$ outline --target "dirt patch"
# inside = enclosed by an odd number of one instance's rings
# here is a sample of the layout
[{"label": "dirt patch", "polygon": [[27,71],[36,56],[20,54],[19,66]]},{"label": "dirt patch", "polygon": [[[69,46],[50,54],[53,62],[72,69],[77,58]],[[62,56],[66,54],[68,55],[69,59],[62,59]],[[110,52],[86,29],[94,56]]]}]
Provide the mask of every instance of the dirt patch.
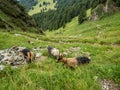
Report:
[{"label": "dirt patch", "polygon": [[41,56],[41,57],[36,60],[38,61],[42,61],[48,58],[47,56]]},{"label": "dirt patch", "polygon": [[120,90],[120,86],[113,81],[111,80],[102,79],[104,80],[100,80],[100,84],[102,88],[102,90]]}]

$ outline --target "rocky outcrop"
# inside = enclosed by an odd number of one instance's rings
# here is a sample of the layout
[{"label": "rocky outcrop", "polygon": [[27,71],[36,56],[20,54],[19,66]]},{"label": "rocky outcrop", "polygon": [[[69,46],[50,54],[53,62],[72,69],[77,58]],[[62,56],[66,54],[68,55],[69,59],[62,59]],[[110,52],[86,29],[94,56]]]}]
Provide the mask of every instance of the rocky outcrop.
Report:
[{"label": "rocky outcrop", "polygon": [[118,11],[119,9],[116,4],[113,0],[106,0],[106,2],[102,4],[100,4],[95,8],[92,10],[91,15],[89,18],[89,20],[98,20],[104,16],[106,14],[112,14]]},{"label": "rocky outcrop", "polygon": [[23,49],[25,49],[25,47],[16,47],[18,48],[11,47],[13,48],[2,50],[0,50],[0,64],[9,64],[16,65],[25,64],[26,63],[26,59],[22,53],[19,52]]},{"label": "rocky outcrop", "polygon": [[[9,49],[1,50],[0,51],[0,65],[4,65],[8,64],[13,65],[22,65],[28,63],[28,60],[27,59],[21,51],[27,47],[14,46]],[[33,51],[36,56],[35,55],[35,60],[41,57],[42,53],[41,52],[42,49],[41,48],[37,48],[35,49],[34,47]]]},{"label": "rocky outcrop", "polygon": [[[10,64],[12,68],[18,68],[18,66],[23,65],[28,63],[28,61],[26,57],[25,56],[21,51],[27,47],[14,46],[8,49],[2,50],[0,50],[0,71],[5,70],[3,69],[7,67],[7,64],[9,66]],[[36,47],[38,48],[34,48],[33,47],[32,52],[34,52],[35,56],[35,61],[42,60],[46,59],[42,57],[41,58],[42,54],[41,52],[45,49],[40,48],[42,47]]]}]

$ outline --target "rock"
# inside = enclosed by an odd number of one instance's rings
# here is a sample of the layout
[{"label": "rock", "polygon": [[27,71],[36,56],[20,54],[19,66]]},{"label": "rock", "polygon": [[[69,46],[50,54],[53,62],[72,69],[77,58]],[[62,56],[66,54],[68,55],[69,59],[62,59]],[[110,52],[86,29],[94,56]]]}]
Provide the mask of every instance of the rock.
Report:
[{"label": "rock", "polygon": [[33,41],[29,40],[28,39],[28,43],[33,45],[35,43]]},{"label": "rock", "polygon": [[6,67],[4,65],[0,65],[0,71],[1,71]]},{"label": "rock", "polygon": [[67,52],[63,52],[63,55],[67,56],[69,54]]},{"label": "rock", "polygon": [[16,66],[12,66],[11,68],[15,69],[19,67]]},{"label": "rock", "polygon": [[14,46],[12,48],[8,49],[7,49],[0,51],[0,64],[13,64],[11,65],[25,64],[26,62],[26,60],[23,54],[19,52],[21,51],[21,50],[25,48],[26,47],[22,47]]},{"label": "rock", "polygon": [[42,57],[40,56],[43,54],[39,53],[36,53],[36,58]]},{"label": "rock", "polygon": [[0,59],[1,61],[4,57],[4,55],[0,54]]},{"label": "rock", "polygon": [[9,50],[11,51],[18,52],[26,48],[27,47],[22,47],[14,46]]},{"label": "rock", "polygon": [[13,34],[16,36],[23,36],[20,34]]},{"label": "rock", "polygon": [[39,90],[46,90],[42,87],[41,86]]},{"label": "rock", "polygon": [[41,39],[37,38],[36,38],[37,41]]},{"label": "rock", "polygon": [[41,52],[43,50],[41,46],[39,47],[33,48],[33,51],[36,52]]},{"label": "rock", "polygon": [[104,80],[100,80],[100,84],[102,88],[102,90],[120,90],[120,86],[113,81],[112,80],[102,79]]},{"label": "rock", "polygon": [[[0,64],[7,65],[5,64],[16,65],[22,65],[28,63],[28,60],[21,51],[26,48],[24,47],[14,46],[9,49],[1,50],[0,51]],[[36,57],[34,58],[40,58],[42,54],[41,51],[44,50],[40,47],[37,48],[33,50],[36,52]]]}]

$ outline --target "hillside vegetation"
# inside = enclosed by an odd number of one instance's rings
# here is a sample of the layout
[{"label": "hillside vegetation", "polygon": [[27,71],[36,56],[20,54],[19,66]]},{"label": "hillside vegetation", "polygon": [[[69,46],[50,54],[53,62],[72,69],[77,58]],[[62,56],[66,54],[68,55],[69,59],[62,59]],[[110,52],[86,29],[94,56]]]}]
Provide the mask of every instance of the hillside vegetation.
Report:
[{"label": "hillside vegetation", "polygon": [[[57,1],[55,6],[56,8],[56,10],[50,10],[46,12],[35,14],[32,16],[35,20],[39,28],[42,28],[40,29],[44,31],[47,30],[56,30],[61,27],[65,28],[66,23],[70,22],[73,18],[77,16],[79,17],[77,22],[81,24],[85,21],[88,20],[98,20],[105,16],[109,15],[113,13],[114,13],[119,10],[119,5],[117,5],[116,1],[112,0],[55,0]],[[86,11],[89,9],[91,9],[91,13],[92,12],[90,17],[86,17]]]},{"label": "hillside vegetation", "polygon": [[38,13],[46,12],[51,9],[51,10],[54,9],[55,9],[56,1],[54,0],[38,0],[38,3],[30,9],[28,13],[30,14],[28,15],[32,15]]},{"label": "hillside vegetation", "polygon": [[23,5],[26,9],[26,11],[28,11],[34,6],[38,3],[38,0],[19,0],[19,3]]},{"label": "hillside vegetation", "polygon": [[18,30],[24,31],[37,32],[38,30],[36,28],[36,24],[34,20],[34,19],[27,14],[24,8],[20,5],[19,5],[17,1],[13,0],[1,0],[0,3],[0,28],[7,31]]},{"label": "hillside vegetation", "polygon": [[[119,27],[120,23],[120,20],[118,18],[120,17],[120,13],[117,13],[117,14],[110,16],[107,17],[102,19],[103,20],[97,21],[92,21],[84,22],[83,25],[81,25],[77,23],[78,17],[75,17],[71,22],[67,24],[65,28],[61,28],[55,31],[50,31],[52,32],[47,31],[46,34],[49,37],[47,38],[54,36],[52,39],[54,42],[54,40],[57,41],[59,40],[59,42],[61,37],[62,40],[61,41],[63,41],[76,42],[91,43],[92,44],[96,42],[96,43],[103,44],[120,44],[119,33],[120,35],[120,29],[119,31],[120,25]],[[56,37],[55,39],[55,35]],[[64,40],[62,39],[64,38]]]},{"label": "hillside vegetation", "polygon": [[[120,12],[117,13],[99,21],[88,22],[84,22],[81,26],[77,23],[77,19],[78,17],[75,18],[63,28],[61,28],[57,31],[47,31],[45,32],[46,36],[30,33],[18,32],[16,33],[20,33],[22,36],[17,37],[13,35],[17,32],[15,32],[10,33],[6,32],[1,32],[0,30],[0,41],[3,43],[0,43],[0,49],[10,48],[13,44],[14,45],[24,46],[31,49],[32,51],[32,48],[41,46],[43,50],[44,51],[41,51],[43,56],[47,56],[48,57],[44,60],[37,60],[37,61],[27,65],[21,66],[18,67],[20,68],[15,69],[8,66],[2,71],[0,71],[0,90],[9,90],[7,89],[14,90],[62,90],[102,90],[104,87],[105,82],[103,83],[101,82],[105,80],[107,81],[111,81],[120,86],[120,71],[119,73],[120,67],[120,29],[119,31],[120,25]],[[56,63],[55,59],[49,56],[45,48],[48,44],[57,48],[62,52],[66,52],[68,53],[67,57],[72,57],[84,55],[89,54],[91,57],[91,61],[90,63],[85,65],[81,65],[74,70],[72,70],[61,63]],[[73,50],[69,52],[66,51],[70,49],[71,48],[79,48],[78,47],[81,49],[77,50]],[[34,45],[28,44],[27,41],[30,40],[34,41]],[[119,87],[114,87],[112,83],[112,88],[111,90],[117,89],[119,90]],[[40,38],[37,41],[36,38]]]}]

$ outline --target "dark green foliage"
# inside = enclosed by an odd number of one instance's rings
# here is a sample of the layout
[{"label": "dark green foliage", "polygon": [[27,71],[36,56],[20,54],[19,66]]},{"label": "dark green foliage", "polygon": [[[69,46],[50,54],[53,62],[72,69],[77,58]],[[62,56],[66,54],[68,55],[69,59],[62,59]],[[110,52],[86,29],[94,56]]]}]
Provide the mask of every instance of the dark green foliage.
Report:
[{"label": "dark green foliage", "polygon": [[21,2],[19,3],[26,7],[27,12],[28,11],[34,6],[38,3],[38,0],[22,0],[18,1]]},{"label": "dark green foliage", "polygon": [[43,5],[45,6],[50,5],[50,2],[45,2],[44,0]]},{"label": "dark green foliage", "polygon": [[[86,18],[86,10],[90,9],[89,8],[93,9],[98,5],[106,2],[108,0],[57,0],[57,3],[55,7],[58,9],[54,10],[50,10],[46,12],[43,12],[46,10],[44,9],[40,12],[42,13],[40,13],[33,15],[33,17],[37,23],[40,29],[41,27],[42,29],[43,30],[53,30],[57,29],[61,27],[64,27],[66,23],[70,22],[74,17],[79,16],[78,21],[80,23],[82,23]],[[43,5],[46,5],[47,2],[43,2]],[[116,0],[116,2],[120,3],[119,2],[119,0],[118,1]]]},{"label": "dark green foliage", "polygon": [[85,1],[83,0],[57,0],[57,4],[56,7],[59,8],[69,6],[71,6],[78,3],[80,4],[81,3]]},{"label": "dark green foliage", "polygon": [[8,31],[14,30],[14,27],[13,26],[6,22],[1,18],[0,19],[0,28],[5,29]]},{"label": "dark green foliage", "polygon": [[53,3],[57,2],[55,1],[57,0],[53,0]]},{"label": "dark green foliage", "polygon": [[83,11],[79,14],[78,19],[79,24],[83,23],[86,17],[86,13]]},{"label": "dark green foliage", "polygon": [[0,10],[7,15],[7,16],[10,20],[9,21],[5,21],[4,19],[4,15],[3,17],[0,17],[1,20],[5,22],[1,24],[2,26],[0,28],[1,28],[5,27],[3,28],[7,29],[7,27],[12,27],[13,29],[13,26],[9,25],[12,23],[12,25],[14,24],[16,26],[20,28],[24,31],[30,31],[30,29],[28,29],[33,27],[36,28],[36,24],[34,20],[35,19],[31,19],[33,18],[29,16],[26,12],[24,8],[25,7],[23,7],[20,5],[19,4],[17,1],[13,0],[1,0],[0,3]]},{"label": "dark green foliage", "polygon": [[42,7],[41,3],[40,5],[39,3],[39,7]]},{"label": "dark green foliage", "polygon": [[[85,20],[86,16],[85,17],[86,13],[85,15],[87,9],[91,8],[89,7],[94,7],[100,3],[104,3],[102,2],[106,0],[96,0],[98,1],[92,0],[93,1],[89,0],[85,0],[87,1],[81,0],[57,0],[57,3],[55,7],[58,9],[56,10],[49,10],[48,12],[42,13],[42,10],[41,13],[34,15],[33,16],[39,27],[43,29],[43,30],[47,30],[47,29],[51,30],[55,29],[53,30],[60,28],[60,27],[64,27],[66,23],[71,21],[71,19],[79,15],[79,23],[81,23]],[[47,3],[45,2],[43,2],[43,5]]]},{"label": "dark green foliage", "polygon": [[120,6],[120,0],[113,0],[118,4],[116,5]]},{"label": "dark green foliage", "polygon": [[104,3],[108,0],[90,0],[90,7],[94,8],[99,4]]},{"label": "dark green foliage", "polygon": [[[88,2],[80,2],[78,3],[79,0],[74,2],[74,0],[72,1],[67,5],[65,4],[67,6],[62,5],[64,6],[56,6],[58,7],[57,10],[50,10],[47,12],[41,13],[34,15],[33,16],[39,27],[40,28],[44,29],[42,30],[47,30],[47,29],[51,30],[60,28],[61,27],[65,27],[65,25],[66,23],[71,21],[71,19],[79,15],[81,11],[81,9],[83,10],[82,6],[83,8],[84,6],[84,11],[85,13],[87,8],[86,4],[83,4]],[[61,0],[60,3],[61,5]],[[65,0],[64,2],[66,2]],[[43,3],[45,3],[44,1]],[[59,8],[60,7],[62,8]]]},{"label": "dark green foliage", "polygon": [[78,18],[78,22],[79,24],[83,23],[86,17],[86,11],[87,7],[83,4],[81,8],[80,14],[79,14]]},{"label": "dark green foliage", "polygon": [[46,5],[46,2],[43,2],[43,5]]}]

